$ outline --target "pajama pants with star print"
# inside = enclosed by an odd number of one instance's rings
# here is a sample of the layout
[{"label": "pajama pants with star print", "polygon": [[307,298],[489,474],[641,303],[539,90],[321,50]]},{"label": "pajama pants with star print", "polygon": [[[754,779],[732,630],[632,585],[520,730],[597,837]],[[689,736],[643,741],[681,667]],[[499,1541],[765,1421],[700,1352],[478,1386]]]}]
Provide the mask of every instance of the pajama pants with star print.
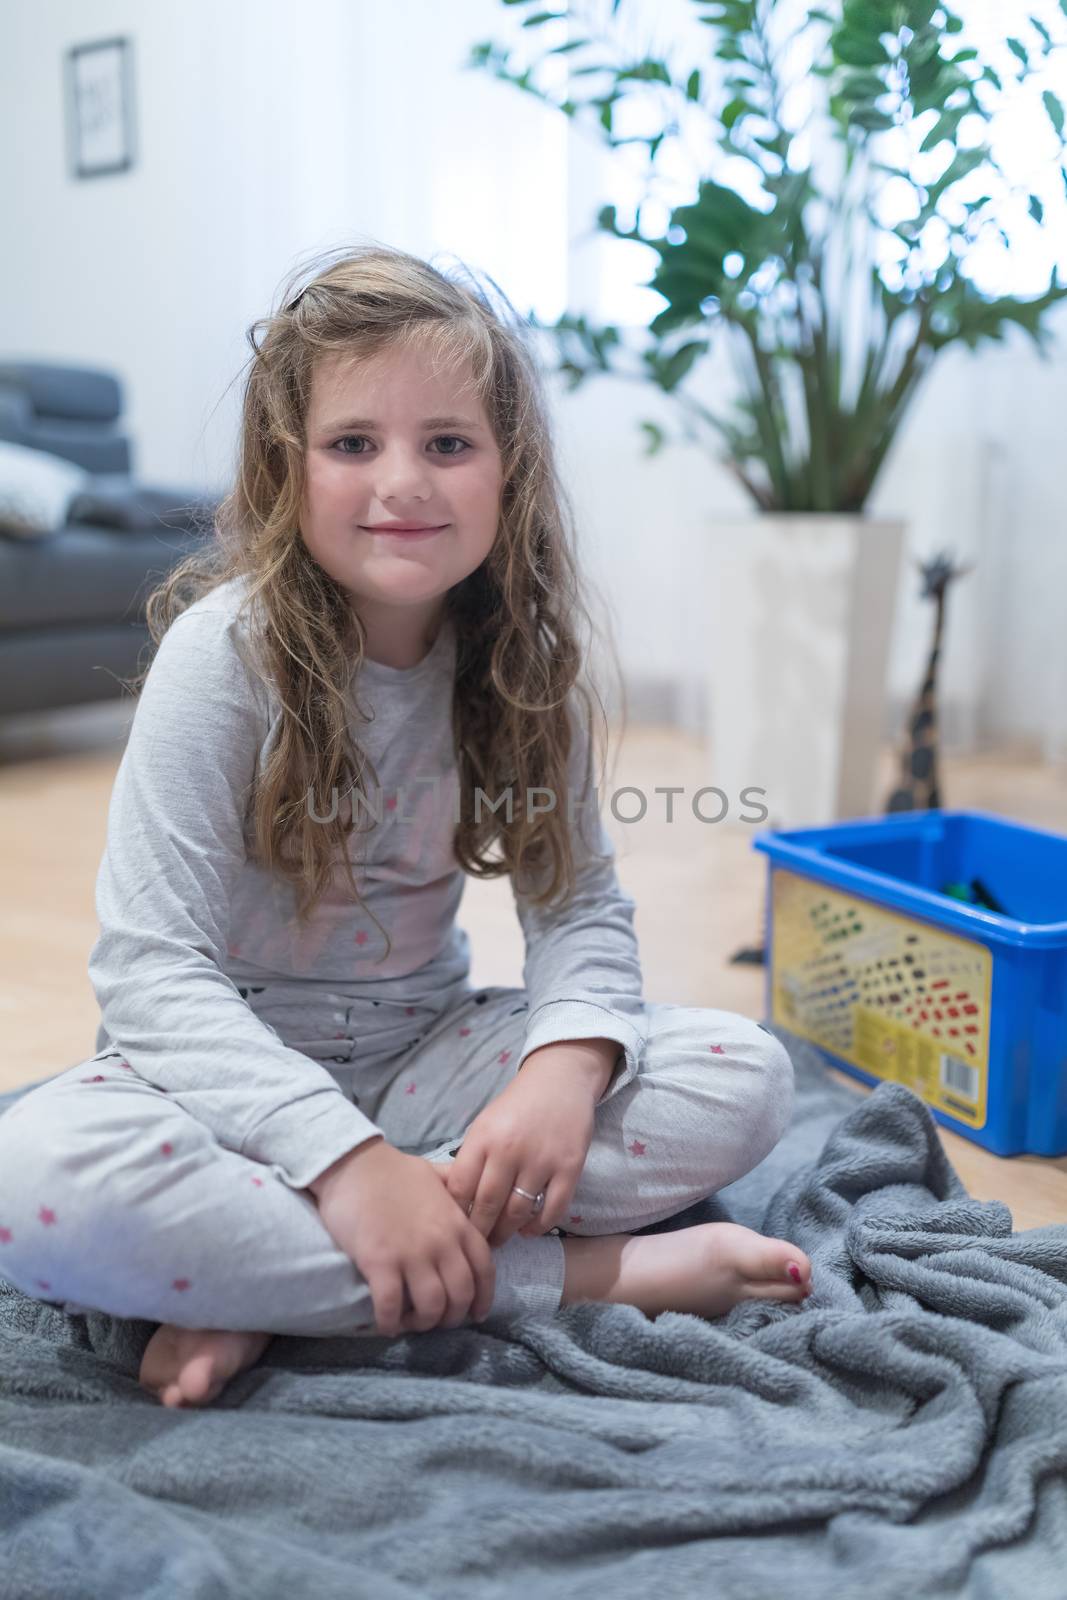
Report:
[{"label": "pajama pants with star print", "polygon": [[[286,1184],[275,1169],[227,1149],[179,1100],[145,1080],[113,1046],[26,1091],[0,1118],[0,1275],[25,1294],[76,1314],[92,1308],[120,1317],[202,1328],[253,1330],[299,1336],[374,1335],[374,1308],[368,1283],[324,1227],[312,1194]],[[620,1046],[624,1064],[597,1105],[593,1142],[561,1230],[583,1236],[625,1233],[668,1218],[741,1177],[773,1150],[789,1123],[793,1094],[792,1063],[780,1042],[754,1021],[728,1011],[646,1002],[647,1037],[638,1056]],[[529,1005],[523,988],[471,988],[466,978],[444,992],[408,1005],[333,995],[331,1007],[301,996],[298,983],[259,988],[248,1003],[294,1047],[323,1062],[349,1098],[404,1152],[444,1162],[455,1158],[469,1123],[511,1082],[524,1040]],[[493,1252],[496,1275],[491,1317],[552,1316],[560,1306],[564,1280],[563,1240],[555,1232],[533,1238],[514,1237]]]}]

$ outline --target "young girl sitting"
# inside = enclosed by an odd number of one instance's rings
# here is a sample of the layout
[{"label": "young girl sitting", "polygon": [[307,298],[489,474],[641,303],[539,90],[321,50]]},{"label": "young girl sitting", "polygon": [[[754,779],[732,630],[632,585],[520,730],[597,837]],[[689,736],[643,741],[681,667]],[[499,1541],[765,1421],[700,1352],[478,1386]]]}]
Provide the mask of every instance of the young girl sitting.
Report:
[{"label": "young girl sitting", "polygon": [[[147,602],[154,653],[111,797],[89,973],[102,1012],[97,1054],[31,1090],[0,1121],[0,1273],[24,1293],[65,1307],[159,1322],[143,1356],[140,1381],[167,1405],[206,1404],[278,1334],[391,1336],[600,1299],[716,1317],[744,1298],[799,1302],[810,1292],[810,1260],[795,1246],[726,1222],[631,1238],[740,1177],[770,1153],[790,1121],[793,1067],[782,1045],[754,1021],[726,1011],[644,1002],[632,900],[621,893],[592,778],[593,727],[577,624],[587,618],[540,372],[512,307],[402,251],[367,245],[343,253],[253,329],[235,478],[210,541],[171,571]],[[471,988],[468,937],[455,920],[466,876],[509,876],[525,941],[524,987]]]}]

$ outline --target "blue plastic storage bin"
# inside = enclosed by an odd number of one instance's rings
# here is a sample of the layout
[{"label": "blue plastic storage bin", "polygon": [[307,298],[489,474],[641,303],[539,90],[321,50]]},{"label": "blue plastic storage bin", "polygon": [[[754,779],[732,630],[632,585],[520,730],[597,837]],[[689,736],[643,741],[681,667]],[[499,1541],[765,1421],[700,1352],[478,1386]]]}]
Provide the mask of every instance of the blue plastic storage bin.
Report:
[{"label": "blue plastic storage bin", "polygon": [[[885,1079],[905,1083],[928,1103],[937,1121],[1000,1155],[1067,1155],[1067,837],[983,812],[926,810],[810,828],[761,831],[752,844],[768,855],[767,1010],[774,1022],[814,1042],[835,1066],[871,1084]],[[966,903],[944,892],[948,884],[975,882],[1000,911]]]}]

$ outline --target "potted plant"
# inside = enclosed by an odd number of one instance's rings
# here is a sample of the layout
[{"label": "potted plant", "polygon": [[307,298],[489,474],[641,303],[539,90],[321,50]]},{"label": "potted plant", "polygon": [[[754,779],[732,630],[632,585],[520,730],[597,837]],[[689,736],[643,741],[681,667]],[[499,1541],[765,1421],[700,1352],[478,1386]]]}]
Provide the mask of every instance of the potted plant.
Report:
[{"label": "potted plant", "polygon": [[[696,0],[715,71],[697,61],[683,74],[655,56],[618,61],[620,0],[613,0],[607,34],[585,24],[576,5],[553,13],[539,0],[503,0],[528,9],[524,29],[564,28],[572,35],[542,52],[569,60],[567,96],[560,100],[534,84],[535,62],[513,72],[510,50],[488,41],[474,46],[469,62],[576,117],[588,107],[608,145],[648,144],[651,177],[660,145],[683,128],[671,119],[650,136],[622,138],[614,129],[615,108],[629,94],[655,91],[711,126],[711,147],[729,159],[699,182],[695,201],[674,207],[661,238],[619,224],[613,205],[599,210],[598,230],[653,247],[660,258],[649,284],[667,303],[649,323],[645,348],[630,353],[617,328],[567,313],[552,325],[530,319],[554,344],[570,391],[598,373],[655,385],[677,404],[686,440],[710,443],[753,500],[759,516],[713,526],[710,624],[713,779],[734,804],[742,787],[762,786],[773,826],[867,814],[884,730],[886,673],[904,530],[900,520],[874,520],[863,510],[917,388],[940,352],[954,343],[972,348],[1016,323],[1047,353],[1047,313],[1067,292],[1055,278],[1036,299],[984,295],[967,269],[991,229],[1010,247],[1000,210],[1011,187],[984,135],[1011,83],[975,46],[961,47],[962,19],[936,0],[834,0],[833,9],[808,9],[786,41],[774,36],[788,9],[769,0]],[[720,337],[736,359],[738,389],[731,412],[711,411],[682,385]],[[1036,71],[1056,43],[1042,21],[1013,10],[1012,81]],[[814,107],[803,119],[787,111],[786,46],[805,51]],[[1052,146],[1063,159],[1064,107],[1048,89],[1042,96]],[[646,420],[647,456],[664,447],[663,428]],[[1029,211],[1039,225],[1050,198],[1028,195]]]}]

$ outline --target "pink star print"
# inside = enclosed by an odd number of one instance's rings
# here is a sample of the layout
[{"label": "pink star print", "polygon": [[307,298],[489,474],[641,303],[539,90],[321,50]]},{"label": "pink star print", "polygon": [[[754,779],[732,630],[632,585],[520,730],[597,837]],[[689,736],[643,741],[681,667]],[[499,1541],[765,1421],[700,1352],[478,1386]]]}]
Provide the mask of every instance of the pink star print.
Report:
[{"label": "pink star print", "polygon": [[394,810],[398,803],[396,794],[389,797],[386,803],[386,809],[390,810]]},{"label": "pink star print", "polygon": [[413,1016],[416,1014],[415,1007],[411,1006],[407,1006],[405,1009],[405,1015],[409,1016]]},{"label": "pink star print", "polygon": [[183,1278],[173,1280],[172,1287],[177,1290],[184,1291],[190,1287],[190,1280]]},{"label": "pink star print", "polygon": [[161,1153],[165,1156],[170,1156],[173,1152],[173,1145],[169,1142],[164,1142],[160,1147]]},{"label": "pink star print", "polygon": [[630,1152],[636,1156],[641,1156],[645,1154],[646,1149],[646,1145],[640,1142],[635,1139],[629,1146]]},{"label": "pink star print", "polygon": [[415,1083],[410,1083],[404,1092],[407,1094],[414,1094],[416,1091],[416,1087]]},{"label": "pink star print", "polygon": [[355,941],[357,945],[362,945],[367,942],[369,935],[364,931],[362,930],[356,934]]},{"label": "pink star print", "polygon": [[505,1064],[508,1062],[511,1056],[511,1051],[507,1050],[504,1050],[499,1053],[498,1059],[500,1063]]},{"label": "pink star print", "polygon": [[122,1060],[119,1064],[120,1068],[132,1071],[133,1069],[130,1063],[126,1060]]},{"label": "pink star print", "polygon": [[583,1218],[579,1215],[580,1216],[573,1216],[569,1217],[569,1221],[574,1224],[578,1224],[582,1222]]},{"label": "pink star print", "polygon": [[720,1054],[724,1053],[724,1047],[721,1045],[710,1045],[709,1048],[712,1053]]},{"label": "pink star print", "polygon": [[10,1230],[5,1227],[0,1227],[0,1243],[9,1243],[13,1236]]},{"label": "pink star print", "polygon": [[459,1037],[466,1037],[470,1035],[471,1031],[470,1027],[461,1027],[459,1030]]},{"label": "pink star print", "polygon": [[80,1081],[84,1083],[97,1083],[106,1081],[102,1075],[97,1075],[88,1078],[84,1078]]},{"label": "pink star print", "polygon": [[50,1290],[51,1286],[50,1282],[43,1280],[36,1280],[39,1287],[45,1290]]},{"label": "pink star print", "polygon": [[263,1182],[259,1177],[253,1176],[251,1181],[258,1187],[263,1187]]},{"label": "pink star print", "polygon": [[56,1214],[51,1209],[41,1206],[39,1213],[39,1219],[43,1224],[50,1225],[56,1223]]}]

